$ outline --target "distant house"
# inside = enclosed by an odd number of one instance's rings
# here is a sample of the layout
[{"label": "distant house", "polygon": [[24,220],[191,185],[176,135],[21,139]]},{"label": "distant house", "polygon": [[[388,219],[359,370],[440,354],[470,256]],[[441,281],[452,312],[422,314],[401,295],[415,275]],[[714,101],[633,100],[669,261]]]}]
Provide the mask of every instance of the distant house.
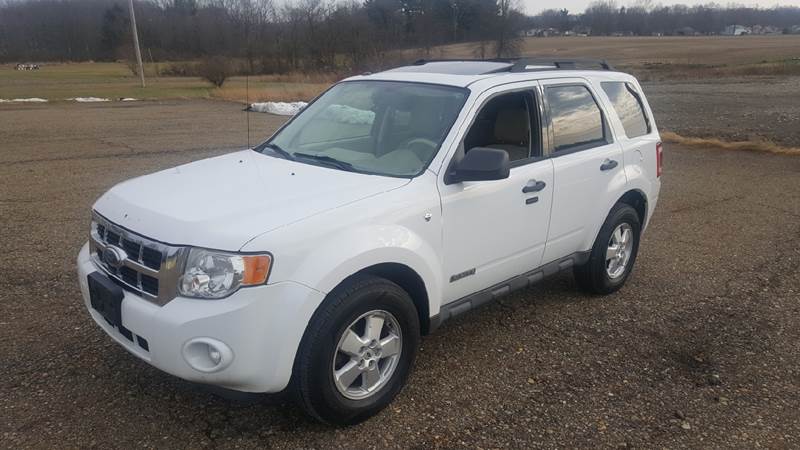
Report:
[{"label": "distant house", "polygon": [[15,69],[16,70],[20,71],[39,70],[40,66],[37,64],[26,64],[18,63],[20,64],[16,64]]},{"label": "distant house", "polygon": [[694,28],[688,26],[675,30],[675,34],[679,36],[693,36],[698,34]]},{"label": "distant house", "polygon": [[722,34],[724,35],[733,36],[749,35],[752,34],[752,30],[748,27],[743,26],[739,25],[730,25],[725,27]]},{"label": "distant house", "polygon": [[524,31],[524,36],[529,37],[542,37],[559,36],[562,34],[559,30],[552,28],[532,28]]},{"label": "distant house", "polygon": [[589,27],[583,26],[581,27],[576,27],[575,26],[574,31],[578,36],[582,37],[586,37],[590,35],[591,33],[591,28]]},{"label": "distant house", "polygon": [[763,26],[765,25],[754,25],[751,30],[752,34],[757,35],[770,35],[781,34],[782,30],[777,27],[769,25]]}]

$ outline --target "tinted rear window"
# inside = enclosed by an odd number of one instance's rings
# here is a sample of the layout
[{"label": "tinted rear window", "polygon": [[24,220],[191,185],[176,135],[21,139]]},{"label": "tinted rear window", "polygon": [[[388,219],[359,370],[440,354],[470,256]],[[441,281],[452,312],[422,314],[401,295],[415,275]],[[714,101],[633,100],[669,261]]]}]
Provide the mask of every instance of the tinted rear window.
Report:
[{"label": "tinted rear window", "polygon": [[549,106],[554,135],[554,148],[556,152],[575,150],[606,144],[605,130],[602,113],[589,90],[585,86],[575,85],[546,87],[546,95]]},{"label": "tinted rear window", "polygon": [[629,83],[619,82],[603,82],[601,85],[611,101],[616,112],[623,126],[625,133],[628,138],[632,138],[648,134],[650,133],[650,127],[642,103],[636,90]]}]

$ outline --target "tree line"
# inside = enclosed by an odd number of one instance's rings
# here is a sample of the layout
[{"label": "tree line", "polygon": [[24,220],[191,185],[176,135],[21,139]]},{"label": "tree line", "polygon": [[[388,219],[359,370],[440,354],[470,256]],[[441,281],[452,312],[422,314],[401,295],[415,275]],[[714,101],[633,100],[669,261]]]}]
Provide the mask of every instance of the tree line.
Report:
[{"label": "tree line", "polygon": [[[513,0],[365,0],[361,1],[297,0],[279,4],[270,0],[136,0],[135,11],[144,60],[164,61],[191,60],[220,55],[245,61],[244,70],[254,73],[266,73],[305,69],[323,70],[332,68],[363,69],[386,59],[391,51],[403,48],[429,49],[437,45],[467,41],[485,41],[483,56],[508,56],[516,51],[517,38],[527,22]],[[0,4],[0,61],[94,61],[129,59],[132,47],[127,3],[120,0],[33,0]]]},{"label": "tree line", "polygon": [[[631,7],[618,7],[614,0],[602,0],[593,4],[582,13],[574,14],[566,10],[548,10],[527,18],[514,0],[291,0],[287,2],[268,0],[136,0],[135,5],[140,39],[145,61],[196,60],[222,56],[243,61],[241,71],[252,73],[273,73],[297,70],[369,70],[397,62],[398,49],[421,49],[422,54],[439,45],[460,42],[477,42],[474,56],[478,58],[512,56],[519,52],[520,37],[533,28],[583,32],[593,35],[624,34],[640,35],[671,34],[688,26],[701,33],[717,33],[727,25],[769,25],[789,30],[800,22],[800,8],[760,8],[704,6],[652,6],[649,0],[643,0]],[[124,0],[0,0],[0,62],[88,61],[130,60],[132,51],[127,4]]]},{"label": "tree line", "polygon": [[541,30],[554,30],[561,33],[574,32],[595,35],[610,35],[617,34],[642,36],[649,35],[665,35],[696,34],[707,35],[724,33],[725,28],[733,25],[771,27],[772,32],[789,34],[800,32],[800,8],[778,6],[767,9],[742,6],[731,6],[723,7],[713,3],[695,6],[677,5],[653,5],[652,0],[640,0],[630,7],[619,6],[615,0],[601,0],[591,4],[583,13],[574,14],[565,9],[548,9],[529,19],[531,27]]}]

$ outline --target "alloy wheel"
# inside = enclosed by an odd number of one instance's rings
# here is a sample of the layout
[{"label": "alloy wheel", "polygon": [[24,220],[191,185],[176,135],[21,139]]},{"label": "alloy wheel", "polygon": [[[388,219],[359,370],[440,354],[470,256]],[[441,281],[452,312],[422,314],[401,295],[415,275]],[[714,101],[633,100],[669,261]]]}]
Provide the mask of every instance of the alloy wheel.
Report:
[{"label": "alloy wheel", "polygon": [[633,228],[627,223],[622,223],[615,228],[609,240],[606,252],[606,272],[610,279],[614,280],[622,276],[625,272],[633,250]]},{"label": "alloy wheel", "polygon": [[345,397],[352,400],[361,400],[373,395],[387,384],[396,368],[402,352],[402,333],[397,319],[389,312],[382,310],[374,310],[361,315],[347,327],[339,341],[333,360],[333,380],[339,392]]}]

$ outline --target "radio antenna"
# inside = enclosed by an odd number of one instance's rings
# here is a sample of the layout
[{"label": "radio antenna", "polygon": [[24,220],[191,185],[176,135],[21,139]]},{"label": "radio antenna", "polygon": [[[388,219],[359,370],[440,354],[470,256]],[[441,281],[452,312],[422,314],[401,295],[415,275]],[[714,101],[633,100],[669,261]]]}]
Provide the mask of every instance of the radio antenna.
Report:
[{"label": "radio antenna", "polygon": [[247,147],[251,149],[250,142],[250,123],[249,116],[251,108],[251,105],[249,101],[249,70],[246,74],[246,106],[245,110],[246,116],[247,138]]}]

